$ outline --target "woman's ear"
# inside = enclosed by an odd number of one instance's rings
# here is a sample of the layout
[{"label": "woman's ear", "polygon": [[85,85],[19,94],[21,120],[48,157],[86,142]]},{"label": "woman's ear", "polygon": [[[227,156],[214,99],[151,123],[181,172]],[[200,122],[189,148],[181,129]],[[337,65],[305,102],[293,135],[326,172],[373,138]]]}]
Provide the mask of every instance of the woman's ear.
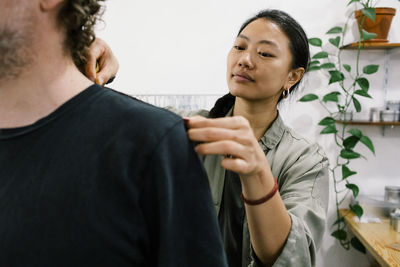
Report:
[{"label": "woman's ear", "polygon": [[291,70],[289,73],[289,75],[287,83],[287,88],[290,88],[295,84],[300,81],[303,76],[305,72],[305,69],[301,67],[299,67],[299,68]]},{"label": "woman's ear", "polygon": [[66,0],[40,0],[40,7],[43,12],[49,11],[55,8],[59,5],[65,1]]}]

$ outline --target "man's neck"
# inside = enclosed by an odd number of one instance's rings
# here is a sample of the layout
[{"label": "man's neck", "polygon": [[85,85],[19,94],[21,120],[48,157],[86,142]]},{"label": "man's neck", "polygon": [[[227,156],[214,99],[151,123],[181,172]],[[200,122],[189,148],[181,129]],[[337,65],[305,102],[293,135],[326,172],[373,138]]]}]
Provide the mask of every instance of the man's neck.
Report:
[{"label": "man's neck", "polygon": [[[92,82],[85,78],[74,65],[71,59],[63,55],[55,56],[51,57],[51,50],[45,57],[39,58],[25,71],[15,79],[0,80],[0,128],[12,128],[26,126],[31,124],[55,111],[57,108],[92,84]],[[57,53],[52,54],[57,55]]]}]

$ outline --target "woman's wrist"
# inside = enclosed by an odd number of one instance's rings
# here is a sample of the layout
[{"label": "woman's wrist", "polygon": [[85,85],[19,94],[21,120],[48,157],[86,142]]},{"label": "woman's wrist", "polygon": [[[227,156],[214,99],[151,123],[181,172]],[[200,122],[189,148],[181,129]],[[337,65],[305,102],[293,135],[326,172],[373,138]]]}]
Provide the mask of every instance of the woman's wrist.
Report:
[{"label": "woman's wrist", "polygon": [[275,179],[270,171],[261,170],[260,172],[250,176],[240,176],[241,180],[243,197],[247,199],[259,199],[265,197],[268,193],[272,191],[275,185]]},{"label": "woman's wrist", "polygon": [[263,204],[269,200],[277,193],[278,189],[277,179],[275,179],[274,187],[273,187],[271,191],[264,196],[260,198],[256,199],[249,199],[244,196],[243,191],[241,194],[241,198],[245,204],[252,206]]}]

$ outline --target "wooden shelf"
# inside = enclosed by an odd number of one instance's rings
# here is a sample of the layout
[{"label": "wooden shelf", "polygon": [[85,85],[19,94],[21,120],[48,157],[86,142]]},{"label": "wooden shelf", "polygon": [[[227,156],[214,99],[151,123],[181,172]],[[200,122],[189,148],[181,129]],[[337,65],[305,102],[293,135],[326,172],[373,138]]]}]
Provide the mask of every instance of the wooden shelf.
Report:
[{"label": "wooden shelf", "polygon": [[[362,42],[361,44],[364,50],[365,49],[392,49],[400,47],[400,43],[394,43],[376,42]],[[358,48],[358,42],[355,42],[341,47],[341,49],[347,49],[354,50]]]},{"label": "wooden shelf", "polygon": [[354,125],[362,125],[379,126],[400,126],[400,122],[398,121],[389,122],[387,121],[380,121],[376,122],[368,121],[349,121],[337,120],[336,122],[341,124]]},{"label": "wooden shelf", "polygon": [[393,230],[390,226],[388,218],[380,218],[383,223],[359,223],[354,221],[354,215],[351,211],[347,210],[340,210],[340,215],[343,216],[347,225],[349,230],[353,232],[354,234],[372,255],[377,261],[380,265],[385,267],[388,266],[392,267],[400,266],[400,251],[395,249],[391,248],[391,245],[396,244],[400,244],[400,233]]}]

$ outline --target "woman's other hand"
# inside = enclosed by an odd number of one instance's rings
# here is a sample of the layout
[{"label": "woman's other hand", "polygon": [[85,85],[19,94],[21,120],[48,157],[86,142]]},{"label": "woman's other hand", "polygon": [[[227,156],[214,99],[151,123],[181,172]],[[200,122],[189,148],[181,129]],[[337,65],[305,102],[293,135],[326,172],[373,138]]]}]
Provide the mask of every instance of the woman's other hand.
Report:
[{"label": "woman's other hand", "polygon": [[91,80],[99,85],[103,85],[112,81],[116,74],[119,68],[119,64],[117,59],[114,55],[111,49],[106,42],[101,39],[96,38],[89,48],[88,58],[85,67],[86,76]]},{"label": "woman's other hand", "polygon": [[241,178],[245,178],[254,176],[258,176],[265,171],[266,167],[269,165],[263,151],[259,145],[257,140],[254,135],[249,123],[244,117],[238,116],[213,119],[209,119],[199,116],[188,118],[187,122],[189,138],[193,141],[200,142],[195,148],[196,152],[202,155],[215,154],[220,154],[225,155],[221,163],[222,167],[235,172],[239,174]]}]

